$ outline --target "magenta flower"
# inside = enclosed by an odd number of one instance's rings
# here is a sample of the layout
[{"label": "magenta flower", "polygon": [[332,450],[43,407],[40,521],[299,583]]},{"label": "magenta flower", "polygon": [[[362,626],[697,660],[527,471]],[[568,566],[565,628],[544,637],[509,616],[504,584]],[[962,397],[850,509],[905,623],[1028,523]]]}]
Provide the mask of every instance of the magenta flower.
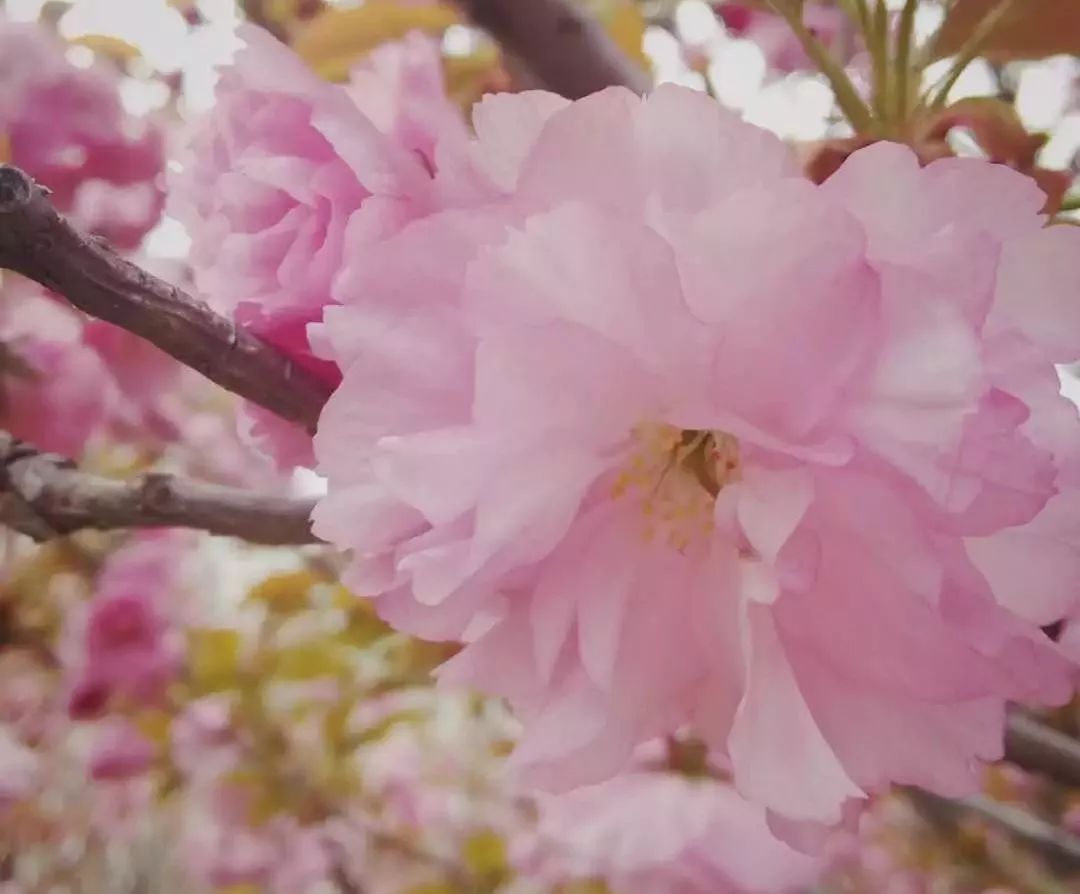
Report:
[{"label": "magenta flower", "polygon": [[[249,25],[239,32],[247,44],[220,82],[214,113],[196,132],[185,169],[172,186],[174,213],[186,223],[193,239],[191,258],[197,287],[207,300],[332,384],[341,380],[338,367],[317,357],[307,342],[306,325],[321,319],[323,307],[331,301],[331,284],[342,266],[347,230],[354,248],[369,243],[430,209],[432,159],[422,153],[434,138],[424,136],[416,118],[403,112],[416,94],[423,96],[423,114],[435,107],[442,83],[438,56],[415,43],[405,44],[398,60],[395,48],[384,48],[348,89],[321,81],[292,52],[259,29]],[[311,462],[310,439],[255,410],[250,425],[254,437],[282,466]],[[360,109],[368,110],[384,132]],[[445,114],[452,110],[444,95]]]},{"label": "magenta flower", "polygon": [[1060,702],[1071,693],[1072,668],[1036,624],[1067,614],[1075,597],[1077,414],[1059,393],[1054,364],[1080,356],[1080,231],[1044,227],[1042,194],[1027,177],[981,161],[949,159],[921,168],[909,149],[884,142],[858,152],[822,187],[803,180],[784,145],[690,90],[663,86],[646,100],[612,89],[571,104],[539,93],[495,97],[477,107],[475,141],[437,180],[460,206],[417,221],[364,256],[350,251],[322,332],[345,376],[322,416],[315,449],[330,490],[314,514],[318,535],[353,552],[348,585],[377,598],[381,613],[404,631],[467,643],[442,671],[444,679],[508,697],[525,725],[514,763],[535,783],[559,789],[604,780],[626,766],[636,745],[687,725],[730,760],[739,793],[789,821],[837,822],[847,802],[901,781],[951,795],[976,788],[980,761],[1000,757],[1005,701]]},{"label": "magenta flower", "polygon": [[0,17],[0,133],[10,150],[10,160],[52,190],[52,201],[84,227],[108,238],[122,248],[134,248],[160,217],[164,194],[157,180],[164,167],[164,144],[161,130],[149,122],[128,117],[121,105],[116,74],[103,66],[80,70],[66,60],[62,43],[40,26],[7,22]]},{"label": "magenta flower", "polygon": [[164,602],[174,594],[178,561],[182,558],[185,539],[175,534],[149,534],[133,537],[132,542],[113,554],[97,580],[97,590],[82,624],[74,623],[70,633],[70,645],[64,657],[71,678],[67,712],[80,720],[99,716],[108,710],[111,699],[117,695],[136,705],[157,704],[181,668],[182,648]]}]

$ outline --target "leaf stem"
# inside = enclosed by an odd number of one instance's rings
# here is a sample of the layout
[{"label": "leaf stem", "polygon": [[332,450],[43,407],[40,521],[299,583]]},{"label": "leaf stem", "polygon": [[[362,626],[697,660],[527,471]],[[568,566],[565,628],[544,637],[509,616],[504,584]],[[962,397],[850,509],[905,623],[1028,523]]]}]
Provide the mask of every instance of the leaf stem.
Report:
[{"label": "leaf stem", "polygon": [[769,6],[786,20],[807,54],[830,83],[840,109],[858,134],[866,134],[876,131],[875,119],[872,112],[861,98],[842,67],[830,54],[803,22],[801,14],[802,3],[792,4],[783,0],[767,0]]}]

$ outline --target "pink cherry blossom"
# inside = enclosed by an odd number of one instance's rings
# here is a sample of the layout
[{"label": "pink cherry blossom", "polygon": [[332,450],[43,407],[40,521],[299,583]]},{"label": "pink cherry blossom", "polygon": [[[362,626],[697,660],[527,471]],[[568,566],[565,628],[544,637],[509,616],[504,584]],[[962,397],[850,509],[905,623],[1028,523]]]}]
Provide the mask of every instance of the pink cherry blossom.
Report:
[{"label": "pink cherry blossom", "polygon": [[[350,251],[320,333],[345,375],[321,418],[315,449],[330,490],[314,514],[319,536],[353,551],[347,584],[376,598],[382,615],[409,633],[467,643],[442,671],[444,680],[508,697],[526,727],[513,762],[533,784],[559,789],[601,781],[626,767],[636,745],[688,725],[731,763],[735,787],[793,835],[801,824],[840,821],[846,805],[899,781],[953,796],[977,787],[979,762],[1000,758],[1005,701],[1061,702],[1071,692],[1071,666],[1033,621],[1067,614],[1074,565],[1061,549],[1078,505],[1071,477],[1080,437],[1077,415],[1059,394],[1053,364],[1080,357],[1080,231],[1043,227],[1041,192],[1019,173],[980,161],[949,159],[921,168],[909,149],[884,142],[860,151],[820,188],[801,178],[786,147],[693,91],[664,85],[646,99],[611,89],[572,104],[540,93],[495,97],[476,109],[476,140],[438,172],[448,209],[413,223],[369,254]],[[1017,542],[1054,560],[1030,569],[1030,589],[1019,592],[1014,565],[995,562],[986,538]]]},{"label": "pink cherry blossom", "polygon": [[635,772],[564,795],[542,799],[539,804],[541,853],[550,852],[547,869],[558,877],[603,877],[612,889],[632,894],[662,891],[672,894],[744,894],[800,890],[814,881],[822,869],[819,861],[796,851],[776,839],[767,827],[765,810],[743,800],[726,785],[711,779],[692,779],[670,773]]},{"label": "pink cherry blossom", "polygon": [[351,74],[348,91],[359,109],[386,135],[397,145],[417,154],[429,169],[434,170],[437,163],[435,146],[441,140],[457,141],[466,139],[466,128],[460,112],[447,98],[439,42],[418,32],[412,32],[400,41],[379,45]]},{"label": "pink cherry blossom", "polygon": [[122,110],[117,76],[103,65],[81,70],[66,60],[62,43],[40,26],[8,22],[0,17],[0,134],[10,147],[11,161],[51,189],[53,202],[83,226],[125,248],[134,248],[160,216],[164,195],[156,180],[164,168],[164,147],[161,129],[146,120],[133,119]]},{"label": "pink cherry blossom", "polygon": [[[196,130],[185,168],[172,184],[173,211],[188,227],[193,239],[191,257],[197,288],[216,309],[233,313],[238,321],[332,384],[340,380],[340,370],[311,351],[305,329],[331,300],[331,285],[343,263],[346,232],[355,251],[431,209],[434,134],[450,130],[455,111],[443,94],[439,56],[424,38],[380,49],[348,88],[323,82],[288,49],[259,29],[249,25],[239,32],[247,45],[221,79],[214,113]],[[308,437],[254,409],[246,425],[253,440],[284,466],[312,462]],[[459,139],[464,140],[463,123],[458,119]]]}]

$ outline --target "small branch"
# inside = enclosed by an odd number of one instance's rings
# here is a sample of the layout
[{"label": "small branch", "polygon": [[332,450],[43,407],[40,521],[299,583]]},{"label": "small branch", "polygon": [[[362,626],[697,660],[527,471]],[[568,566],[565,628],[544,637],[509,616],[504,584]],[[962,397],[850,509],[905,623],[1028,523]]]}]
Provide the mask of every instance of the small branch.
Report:
[{"label": "small branch", "polygon": [[246,18],[251,22],[267,30],[282,42],[288,43],[288,33],[281,25],[266,14],[266,0],[241,0],[240,6]]},{"label": "small branch", "polygon": [[314,432],[321,407],[329,397],[330,389],[258,338],[234,326],[230,320],[213,312],[206,304],[122,259],[101,240],[81,235],[56,212],[43,189],[18,168],[0,164],[0,265],[34,280],[60,294],[85,313],[131,331],[228,390]]},{"label": "small branch", "polygon": [[130,481],[119,481],[81,472],[66,458],[44,453],[0,431],[0,522],[39,541],[86,529],[184,527],[268,545],[292,545],[318,542],[310,530],[309,517],[315,502],[275,496],[257,495],[238,489],[184,479],[166,474],[147,474]]},{"label": "small branch", "polygon": [[546,88],[571,99],[577,99],[610,86],[623,86],[639,93],[645,93],[651,85],[650,77],[620,50],[599,22],[585,12],[572,0],[457,0],[474,22],[486,30],[508,51],[520,59]]},{"label": "small branch", "polygon": [[1024,713],[1013,711],[1008,718],[1006,734],[1006,759],[1020,767],[1031,772],[1042,774],[1058,782],[1069,786],[1080,787],[1080,742],[1075,739]]},{"label": "small branch", "polygon": [[975,816],[1006,832],[1027,849],[1036,853],[1056,869],[1074,871],[1080,868],[1080,839],[1023,810],[1000,803],[984,796],[976,796],[954,801],[917,789],[908,789],[907,795],[918,810],[937,825],[953,826],[967,814]]}]

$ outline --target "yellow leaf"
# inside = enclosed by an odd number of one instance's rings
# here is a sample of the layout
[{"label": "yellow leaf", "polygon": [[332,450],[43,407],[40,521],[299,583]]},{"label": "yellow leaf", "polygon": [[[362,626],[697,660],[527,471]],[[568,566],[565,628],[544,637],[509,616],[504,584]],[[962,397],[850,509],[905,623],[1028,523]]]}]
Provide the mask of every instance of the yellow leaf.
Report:
[{"label": "yellow leaf", "polygon": [[141,53],[137,47],[120,38],[111,35],[87,34],[70,39],[69,43],[75,46],[83,46],[102,56],[123,62],[127,62],[140,57]]},{"label": "yellow leaf", "polygon": [[264,0],[263,9],[263,14],[267,20],[279,24],[285,25],[298,18],[303,0]]},{"label": "yellow leaf", "polygon": [[572,881],[560,889],[560,894],[611,894],[610,889],[605,881],[595,879],[580,881]]},{"label": "yellow leaf", "polygon": [[650,67],[649,59],[644,51],[643,45],[647,24],[635,2],[621,2],[610,3],[608,12],[601,14],[601,20],[615,43],[625,54],[645,68]]},{"label": "yellow leaf", "polygon": [[135,719],[135,726],[147,739],[157,744],[165,744],[169,739],[172,717],[164,711],[151,709],[140,713]]},{"label": "yellow leaf", "polygon": [[429,882],[409,887],[403,894],[457,894],[458,890],[455,886],[447,882]]},{"label": "yellow leaf", "polygon": [[330,746],[334,748],[340,748],[347,738],[349,721],[352,711],[352,703],[342,703],[331,708],[323,718],[323,733]]},{"label": "yellow leaf", "polygon": [[287,799],[276,787],[273,779],[268,779],[254,766],[248,765],[227,773],[222,777],[225,783],[243,790],[243,796],[246,802],[248,820],[254,825],[262,825],[287,808]]},{"label": "yellow leaf", "polygon": [[451,6],[435,2],[417,5],[404,5],[392,0],[369,0],[361,6],[356,8],[328,8],[300,28],[292,46],[312,69],[328,80],[344,81],[355,63],[380,44],[402,38],[412,30],[437,35],[461,20],[459,15]]},{"label": "yellow leaf", "polygon": [[348,610],[346,628],[342,637],[351,645],[360,648],[367,646],[390,633],[391,629],[374,611],[365,600],[355,600]]},{"label": "yellow leaf", "polygon": [[[1017,0],[986,41],[980,54],[997,62],[1019,59],[1037,59],[1059,54],[1080,54],[1080,2],[1076,0]],[[933,47],[935,58],[956,54],[967,42],[981,22],[998,6],[1001,0],[957,0],[950,9]]]},{"label": "yellow leaf", "polygon": [[444,56],[444,74],[447,94],[456,102],[467,110],[484,92],[497,91],[497,80],[501,71],[500,56],[494,46],[485,46],[474,53],[464,56]]},{"label": "yellow leaf", "polygon": [[250,589],[246,598],[250,601],[263,603],[272,611],[287,614],[295,613],[310,606],[310,589],[320,582],[317,576],[308,570],[274,575],[265,579]]},{"label": "yellow leaf", "polygon": [[272,660],[272,676],[279,680],[294,681],[303,681],[338,675],[348,670],[350,666],[338,649],[323,641],[313,641],[285,648],[276,652]]},{"label": "yellow leaf", "polygon": [[491,830],[474,834],[468,838],[464,844],[462,854],[465,863],[472,873],[483,877],[502,876],[507,872],[508,866],[506,841],[499,835]]},{"label": "yellow leaf", "polygon": [[12,147],[10,137],[5,133],[0,133],[0,163],[6,163],[12,160]]},{"label": "yellow leaf", "polygon": [[230,688],[236,683],[242,638],[237,630],[223,628],[201,628],[188,631],[188,660],[193,684],[200,692],[212,692]]}]

